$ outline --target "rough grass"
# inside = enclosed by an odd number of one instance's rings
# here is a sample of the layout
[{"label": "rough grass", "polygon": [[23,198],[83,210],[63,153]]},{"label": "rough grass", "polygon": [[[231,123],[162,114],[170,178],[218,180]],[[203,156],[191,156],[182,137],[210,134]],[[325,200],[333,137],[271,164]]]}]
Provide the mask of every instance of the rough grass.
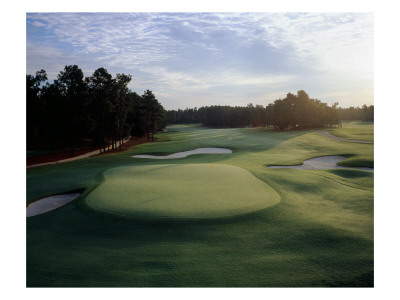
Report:
[{"label": "rough grass", "polygon": [[[160,142],[139,145],[123,153],[71,162],[60,165],[50,165],[27,170],[27,202],[49,195],[82,188],[86,189],[82,195],[68,205],[53,211],[27,219],[27,286],[198,286],[253,287],[373,286],[374,269],[373,250],[373,174],[361,171],[345,170],[310,171],[286,169],[268,169],[265,165],[280,164],[298,164],[309,158],[325,155],[344,155],[349,158],[344,162],[355,166],[359,163],[373,164],[373,144],[348,143],[327,139],[312,131],[305,131],[280,133],[265,129],[210,129],[198,127],[172,126],[167,133],[159,134]],[[270,186],[279,194],[281,201],[274,206],[249,214],[225,218],[196,220],[168,219],[140,219],[103,213],[86,205],[87,197],[102,183],[107,170],[120,167],[142,167],[173,164],[212,164],[239,166]],[[195,149],[201,147],[219,147],[233,149],[233,154],[211,155],[194,155],[186,158],[163,161],[137,159],[130,157],[136,154],[171,153]]]},{"label": "rough grass", "polygon": [[353,121],[348,121],[342,123],[342,128],[336,128],[326,129],[329,133],[335,136],[346,139],[355,140],[370,141],[374,141],[374,126],[373,122]]}]

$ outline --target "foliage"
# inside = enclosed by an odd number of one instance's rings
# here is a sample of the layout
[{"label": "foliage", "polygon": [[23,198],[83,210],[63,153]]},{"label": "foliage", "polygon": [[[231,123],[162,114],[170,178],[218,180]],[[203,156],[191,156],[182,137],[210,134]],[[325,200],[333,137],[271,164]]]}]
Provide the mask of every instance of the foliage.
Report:
[{"label": "foliage", "polygon": [[41,83],[47,80],[47,75],[44,69],[40,71],[36,72],[36,76],[30,75],[26,75],[26,86],[27,108],[27,143],[39,138],[39,133],[42,130],[43,126],[42,118],[44,113],[45,107],[45,103],[42,98]]},{"label": "foliage", "polygon": [[132,78],[131,75],[117,73],[115,78],[104,68],[98,68],[91,76],[84,78],[82,70],[76,65],[68,65],[58,75],[56,80],[52,83],[43,84],[47,79],[46,72],[42,70],[36,73],[36,76],[26,75],[27,93],[27,149],[42,145],[51,146],[52,150],[55,144],[64,144],[69,145],[72,157],[77,143],[83,140],[93,140],[93,146],[100,147],[104,151],[111,146],[114,150],[118,141],[130,135],[142,136],[146,134],[149,138],[157,131],[161,130],[165,125],[165,111],[152,92],[147,89],[142,98],[128,89],[128,85]]},{"label": "foliage", "polygon": [[279,99],[265,107],[258,105],[255,106],[251,103],[244,107],[218,106],[202,107],[198,109],[174,110],[167,112],[167,124],[201,123],[205,126],[228,128],[247,127],[259,127],[272,126],[279,130],[288,130],[314,128],[326,126],[330,127],[339,125],[340,121],[338,112],[337,103],[330,106],[318,100],[310,99],[306,92],[299,90],[296,95],[290,93],[283,99]]},{"label": "foliage", "polygon": [[342,120],[353,121],[357,120],[368,121],[374,121],[374,106],[372,105],[368,106],[364,104],[361,108],[359,107],[339,108],[338,112],[339,112],[340,117]]}]

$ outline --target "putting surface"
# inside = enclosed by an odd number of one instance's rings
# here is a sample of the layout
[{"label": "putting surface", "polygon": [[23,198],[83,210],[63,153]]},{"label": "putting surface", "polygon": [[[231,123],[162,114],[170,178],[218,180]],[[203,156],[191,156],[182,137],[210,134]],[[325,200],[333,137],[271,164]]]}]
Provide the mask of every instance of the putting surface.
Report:
[{"label": "putting surface", "polygon": [[256,211],[277,204],[280,200],[279,194],[267,184],[253,176],[249,171],[235,166],[219,164],[163,164],[161,165],[137,166],[122,167],[110,169],[104,172],[105,181],[90,194],[87,198],[88,205],[99,210],[127,216],[150,218],[211,218],[232,216]]}]

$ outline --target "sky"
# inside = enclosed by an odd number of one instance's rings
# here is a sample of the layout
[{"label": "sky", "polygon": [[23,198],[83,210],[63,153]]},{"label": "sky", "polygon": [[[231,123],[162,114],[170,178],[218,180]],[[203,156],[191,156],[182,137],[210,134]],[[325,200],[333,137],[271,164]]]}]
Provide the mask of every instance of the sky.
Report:
[{"label": "sky", "polygon": [[83,70],[85,76],[91,76],[96,68],[104,67],[115,77],[116,73],[132,74],[132,79],[129,88],[141,95],[147,89],[151,90],[166,109],[181,109],[215,105],[245,106],[249,103],[265,105],[285,96],[289,92],[295,93],[299,90],[305,90],[311,97],[331,104],[338,101],[340,107],[374,105],[374,13],[248,13],[244,12],[230,13],[135,13],[26,13],[26,57],[27,75],[45,69],[50,79],[55,79],[64,66],[76,64]]}]

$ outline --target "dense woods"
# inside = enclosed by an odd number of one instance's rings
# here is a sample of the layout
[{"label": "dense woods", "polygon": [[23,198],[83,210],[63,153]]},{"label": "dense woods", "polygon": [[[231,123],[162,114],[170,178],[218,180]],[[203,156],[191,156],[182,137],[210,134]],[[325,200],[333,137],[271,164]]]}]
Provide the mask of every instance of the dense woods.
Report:
[{"label": "dense woods", "polygon": [[47,75],[45,70],[37,71],[35,75],[26,75],[27,111],[27,149],[37,146],[50,148],[69,147],[72,157],[76,148],[86,143],[103,150],[116,148],[119,141],[128,136],[147,136],[149,140],[153,139],[153,133],[165,127],[166,114],[164,109],[150,90],[145,91],[141,97],[127,87],[132,78],[131,75],[117,73],[115,79],[103,67],[95,70],[92,76],[84,78],[82,70],[76,65],[68,65],[58,75],[56,80],[52,83],[47,82]]},{"label": "dense woods", "polygon": [[364,105],[360,108],[360,107],[339,108],[338,109],[339,115],[341,119],[341,120],[352,121],[356,120],[369,121],[374,121],[374,106],[372,105],[370,106]]},{"label": "dense woods", "polygon": [[26,75],[27,111],[27,149],[37,146],[53,149],[62,146],[69,148],[73,157],[76,148],[88,143],[93,147],[99,148],[103,151],[114,149],[128,136],[145,137],[150,141],[154,140],[154,133],[162,129],[168,124],[200,123],[204,126],[227,128],[242,127],[272,127],[278,130],[289,130],[339,126],[342,120],[357,120],[374,121],[374,107],[365,105],[361,107],[339,108],[337,102],[330,106],[316,99],[312,99],[305,91],[301,90],[296,94],[288,93],[284,99],[278,99],[266,106],[249,104],[244,107],[219,106],[217,105],[191,109],[165,111],[152,92],[147,89],[141,96],[129,90],[128,85],[132,79],[131,75],[117,73],[115,79],[103,68],[96,69],[91,76],[85,78],[81,69],[76,65],[68,65],[61,71],[53,83],[49,83],[46,72],[42,70],[33,75]]},{"label": "dense woods", "polygon": [[246,127],[271,126],[279,130],[303,129],[321,127],[326,125],[331,126],[340,124],[340,119],[337,108],[337,104],[330,106],[318,100],[310,99],[306,92],[298,90],[297,95],[288,92],[286,98],[277,100],[273,103],[266,106],[249,104],[244,107],[237,106],[233,107],[229,106],[213,106],[174,111],[167,111],[167,123],[200,123],[205,126],[222,127]]},{"label": "dense woods", "polygon": [[233,107],[229,106],[209,106],[198,108],[188,108],[184,110],[171,110],[167,111],[167,124],[201,123],[203,126],[222,127],[220,128],[229,127],[272,127],[278,130],[288,130],[338,126],[340,126],[342,120],[360,120],[373,121],[373,117],[374,109],[372,105],[368,108],[365,104],[362,108],[339,108],[337,102],[330,106],[316,99],[311,99],[305,91],[301,90],[295,95],[289,92],[284,99],[278,99],[266,106],[249,104],[245,107],[237,106]]}]

